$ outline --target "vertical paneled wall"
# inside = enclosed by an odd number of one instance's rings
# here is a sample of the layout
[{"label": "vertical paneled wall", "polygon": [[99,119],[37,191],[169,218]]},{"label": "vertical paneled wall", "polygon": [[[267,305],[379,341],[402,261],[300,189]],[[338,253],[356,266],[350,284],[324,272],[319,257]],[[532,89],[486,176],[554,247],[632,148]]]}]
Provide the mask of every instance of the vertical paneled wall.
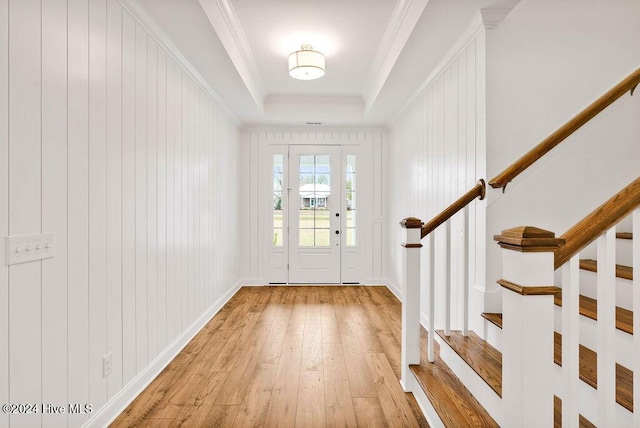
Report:
[{"label": "vertical paneled wall", "polygon": [[[147,29],[115,0],[1,0],[0,5],[0,253],[0,403],[91,404],[92,413],[58,414],[0,415],[0,426],[80,426],[145,370],[234,287],[238,279],[239,163],[236,125],[228,115]],[[5,236],[54,231],[56,242],[54,259],[7,266]],[[103,376],[103,357],[112,354],[112,374]]]},{"label": "vertical paneled wall", "polygon": [[[473,39],[447,60],[438,73],[429,80],[425,88],[393,124],[385,172],[388,198],[386,205],[389,220],[386,224],[388,241],[387,252],[386,275],[396,288],[401,288],[403,231],[397,224],[404,217],[415,216],[426,222],[471,188],[485,174],[484,99],[484,37],[482,33]],[[452,263],[454,270],[452,277],[452,302],[459,302],[462,290],[460,286],[463,278],[455,273],[462,262],[463,239],[461,234],[463,223],[462,212],[452,219]],[[436,307],[443,307],[437,303],[443,296],[444,260],[442,247],[445,236],[443,227],[435,232],[436,246]],[[482,215],[477,213],[484,209],[473,203],[470,212],[471,222],[475,225],[470,244],[474,249],[479,230],[484,228]],[[422,277],[424,291],[428,272],[424,263],[427,259],[428,246],[424,245],[422,258],[423,262]],[[476,274],[476,260],[472,259],[470,265],[473,278]],[[452,314],[455,326],[461,314],[454,310]],[[426,305],[426,293],[423,293],[423,309]]]}]

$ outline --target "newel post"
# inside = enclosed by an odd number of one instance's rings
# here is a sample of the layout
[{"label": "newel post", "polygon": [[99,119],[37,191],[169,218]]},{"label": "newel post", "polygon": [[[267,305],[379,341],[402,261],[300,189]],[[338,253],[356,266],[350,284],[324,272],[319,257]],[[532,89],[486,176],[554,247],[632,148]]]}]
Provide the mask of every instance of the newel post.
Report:
[{"label": "newel post", "polygon": [[420,363],[420,264],[421,234],[422,223],[420,219],[410,217],[404,219],[400,224],[405,229],[406,235],[403,245],[403,277],[402,290],[403,294],[402,309],[402,342],[401,365],[401,385],[407,393],[413,389],[408,365]]},{"label": "newel post", "polygon": [[503,287],[503,353],[502,380],[503,426],[512,427],[532,427],[553,426],[554,420],[553,410],[554,406],[553,381],[554,367],[554,295],[561,290],[554,286],[554,253],[565,241],[557,238],[553,232],[533,227],[526,226],[506,230],[493,238],[502,246],[503,279],[497,282]]}]

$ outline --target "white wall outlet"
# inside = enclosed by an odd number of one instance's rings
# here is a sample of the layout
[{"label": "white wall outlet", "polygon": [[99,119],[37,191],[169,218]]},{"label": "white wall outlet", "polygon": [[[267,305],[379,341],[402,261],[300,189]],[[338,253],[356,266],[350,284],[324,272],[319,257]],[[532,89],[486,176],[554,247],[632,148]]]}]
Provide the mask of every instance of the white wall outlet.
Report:
[{"label": "white wall outlet", "polygon": [[110,352],[105,356],[103,358],[103,377],[105,377],[109,376],[112,371],[112,352]]},{"label": "white wall outlet", "polygon": [[9,236],[7,240],[7,265],[11,265],[21,263],[50,258],[55,256],[55,233],[43,233],[45,234],[23,235]]}]

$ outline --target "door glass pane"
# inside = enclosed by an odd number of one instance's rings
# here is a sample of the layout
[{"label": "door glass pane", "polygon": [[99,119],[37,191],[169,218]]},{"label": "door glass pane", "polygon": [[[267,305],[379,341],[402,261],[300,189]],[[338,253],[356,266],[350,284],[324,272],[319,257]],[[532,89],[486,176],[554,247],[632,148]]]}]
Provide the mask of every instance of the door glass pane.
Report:
[{"label": "door glass pane", "polygon": [[283,247],[283,231],[284,227],[283,222],[283,192],[284,188],[283,184],[284,172],[283,174],[284,162],[284,155],[280,154],[275,154],[273,158],[273,239],[272,243],[273,247]]},{"label": "door glass pane", "polygon": [[347,229],[347,235],[346,237],[347,245],[355,245],[356,237],[356,229],[354,228],[352,229]]},{"label": "door glass pane", "polygon": [[299,178],[299,245],[305,247],[325,247],[330,245],[330,211],[331,191],[330,184],[331,180],[330,161],[330,155],[300,155]]},{"label": "door glass pane", "polygon": [[303,247],[313,247],[315,239],[314,234],[314,230],[312,229],[300,229],[299,232],[299,245]]},{"label": "door glass pane", "polygon": [[329,229],[330,227],[330,221],[329,212],[325,210],[320,209],[320,207],[318,206],[315,213],[315,226],[313,226],[317,229]]},{"label": "door glass pane", "polygon": [[347,155],[346,170],[346,218],[346,225],[347,229],[346,242],[347,246],[356,246],[356,155]]},{"label": "door glass pane", "polygon": [[316,229],[315,232],[315,246],[329,246],[330,244],[330,230],[326,229]]}]

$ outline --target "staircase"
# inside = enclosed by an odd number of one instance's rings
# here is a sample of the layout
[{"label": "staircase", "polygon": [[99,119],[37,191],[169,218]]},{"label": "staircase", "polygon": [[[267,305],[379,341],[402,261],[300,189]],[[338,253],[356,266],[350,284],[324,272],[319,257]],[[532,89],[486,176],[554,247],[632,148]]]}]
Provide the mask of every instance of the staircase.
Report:
[{"label": "staircase", "polygon": [[[432,414],[431,422],[441,423],[445,426],[497,426],[503,423],[502,384],[502,337],[503,317],[502,313],[482,313],[485,322],[483,334],[484,340],[473,332],[435,330],[434,362],[430,362],[427,355],[428,343],[428,333],[423,330],[421,335],[420,358],[419,364],[411,365],[410,370],[429,401]],[[633,264],[632,244],[633,234],[629,232],[617,232],[615,236],[615,299],[615,419],[619,426],[633,426],[633,364],[637,356],[633,351],[633,314],[632,310]],[[582,427],[596,426],[590,421],[597,420],[598,358],[597,349],[598,293],[597,276],[598,268],[596,243],[582,250],[582,254],[590,258],[582,258],[578,260],[580,292],[578,297],[579,329],[578,371],[579,375],[578,425]],[[557,292],[553,298],[553,351],[554,372],[550,388],[554,393],[553,414],[554,427],[562,427],[562,308],[563,298],[561,292]]]},{"label": "staircase", "polygon": [[[634,334],[634,312],[640,312],[640,278],[633,279],[633,269],[640,269],[640,181],[639,177],[558,238],[552,232],[528,226],[505,230],[494,238],[502,249],[503,278],[497,281],[502,287],[502,313],[483,313],[483,332],[469,331],[469,263],[482,249],[471,249],[469,237],[474,229],[469,219],[469,204],[486,196],[484,179],[426,224],[416,218],[407,218],[401,224],[406,232],[403,255],[402,362],[402,384],[406,392],[413,392],[432,426],[491,426],[640,427],[640,411],[634,413],[634,401],[640,402],[640,388],[633,389],[634,382],[640,385],[640,337]],[[490,181],[491,187],[505,189],[507,184],[624,94],[633,91],[640,82],[639,68]],[[427,236],[426,260],[427,272],[423,282],[420,270],[422,241]],[[452,260],[451,247],[460,237],[464,238],[463,250]],[[451,231],[452,217],[463,212],[462,230]],[[421,293],[426,294],[426,315],[420,312]],[[452,329],[452,312],[463,316],[455,322],[458,330]],[[440,285],[437,297],[435,293],[436,270]],[[444,230],[437,239],[433,232],[442,226]],[[424,322],[426,331],[421,331],[420,319]],[[635,319],[636,329],[640,329],[640,320]],[[452,303],[453,293],[459,297]]]}]

